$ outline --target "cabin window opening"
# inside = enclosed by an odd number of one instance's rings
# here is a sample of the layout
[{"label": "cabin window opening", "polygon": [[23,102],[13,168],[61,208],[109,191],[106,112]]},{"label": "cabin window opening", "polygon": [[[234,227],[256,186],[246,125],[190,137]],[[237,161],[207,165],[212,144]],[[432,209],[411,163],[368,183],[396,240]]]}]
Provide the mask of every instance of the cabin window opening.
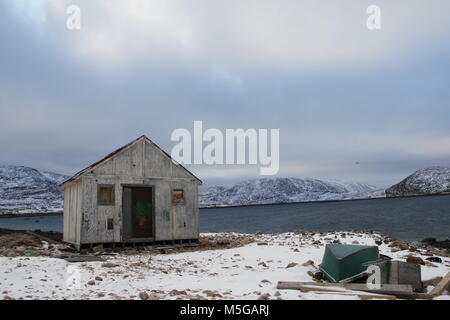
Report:
[{"label": "cabin window opening", "polygon": [[114,205],[114,185],[99,185],[98,188],[98,205]]},{"label": "cabin window opening", "polygon": [[184,194],[184,190],[180,189],[174,189],[172,195],[172,200],[173,204],[183,204],[185,203]]},{"label": "cabin window opening", "polygon": [[114,220],[112,218],[108,218],[107,221],[107,230],[113,230],[114,228]]}]

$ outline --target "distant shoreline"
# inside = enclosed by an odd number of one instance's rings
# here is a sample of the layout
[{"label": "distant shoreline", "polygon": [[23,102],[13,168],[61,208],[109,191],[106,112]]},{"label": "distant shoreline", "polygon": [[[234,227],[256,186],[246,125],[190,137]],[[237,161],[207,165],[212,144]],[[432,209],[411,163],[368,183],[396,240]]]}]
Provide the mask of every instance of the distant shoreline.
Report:
[{"label": "distant shoreline", "polygon": [[0,214],[0,219],[3,218],[11,218],[28,217],[32,217],[51,216],[58,216],[63,215],[63,212],[61,211],[57,212],[43,213],[33,213],[15,214]]},{"label": "distant shoreline", "polygon": [[432,194],[422,194],[402,196],[379,197],[363,198],[344,199],[330,200],[320,200],[289,202],[270,203],[264,204],[251,204],[233,205],[229,205],[221,206],[223,205],[201,207],[200,209],[212,209],[231,208],[242,207],[265,206],[284,205],[303,204],[326,203],[342,202],[363,201],[378,200],[387,199],[410,198],[422,197],[445,196],[450,195],[450,193],[436,193]]},{"label": "distant shoreline", "polygon": [[[379,197],[363,198],[348,199],[328,200],[320,200],[293,202],[280,202],[276,203],[256,204],[229,205],[205,206],[198,208],[201,209],[221,209],[230,208],[249,207],[264,206],[287,205],[309,204],[320,203],[328,203],[345,202],[364,201],[388,199],[411,198],[423,197],[446,196],[450,195],[450,193],[436,193],[432,194],[422,194],[402,196]],[[0,218],[9,218],[30,217],[53,216],[59,216],[64,214],[61,210],[60,212],[42,213],[35,213],[13,214],[0,214]]]}]

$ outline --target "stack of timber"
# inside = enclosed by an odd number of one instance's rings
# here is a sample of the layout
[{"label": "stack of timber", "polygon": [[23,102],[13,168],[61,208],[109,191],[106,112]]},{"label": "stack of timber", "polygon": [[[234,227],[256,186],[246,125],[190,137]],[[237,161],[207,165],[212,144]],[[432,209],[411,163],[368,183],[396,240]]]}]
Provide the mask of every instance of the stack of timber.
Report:
[{"label": "stack of timber", "polygon": [[450,286],[450,272],[443,279],[433,279],[433,283],[429,282],[423,284],[429,285],[436,284],[435,288],[428,294],[415,292],[413,286],[409,284],[382,284],[375,288],[370,287],[365,283],[328,283],[306,282],[288,282],[280,281],[277,285],[277,289],[288,289],[299,290],[303,292],[313,292],[319,294],[334,293],[332,294],[351,295],[357,296],[363,299],[394,299],[398,298],[409,299],[431,299],[442,294]]}]

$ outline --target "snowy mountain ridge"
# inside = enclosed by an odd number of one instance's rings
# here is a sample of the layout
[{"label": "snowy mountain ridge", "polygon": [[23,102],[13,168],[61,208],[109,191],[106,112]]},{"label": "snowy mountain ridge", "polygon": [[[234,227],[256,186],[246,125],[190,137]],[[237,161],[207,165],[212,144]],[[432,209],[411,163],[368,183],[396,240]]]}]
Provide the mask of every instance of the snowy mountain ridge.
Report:
[{"label": "snowy mountain ridge", "polygon": [[380,190],[373,186],[360,183],[349,183],[331,180],[323,180],[307,178],[262,178],[260,179],[253,179],[240,182],[230,187],[222,186],[202,187],[199,192],[200,204],[201,207],[223,206],[236,205],[261,204],[299,202],[330,200],[341,200],[363,198],[384,197],[384,190]]},{"label": "snowy mountain ridge", "polygon": [[386,196],[397,196],[420,195],[446,193],[450,193],[450,167],[435,166],[418,170],[397,184],[392,186],[386,190]]},{"label": "snowy mountain ridge", "polygon": [[[200,207],[229,206],[240,205],[300,202],[331,200],[342,200],[366,198],[378,198],[388,196],[401,196],[443,193],[450,193],[450,167],[431,167],[417,171],[399,183],[387,189],[386,192],[373,186],[361,183],[349,183],[332,180],[323,180],[308,178],[265,178],[246,180],[230,186],[221,186],[201,187],[199,191],[199,199]],[[59,185],[67,176],[51,172],[42,172],[32,168],[21,166],[10,166],[0,165],[0,214],[16,214],[61,212],[63,208],[63,193]]]},{"label": "snowy mountain ridge", "polygon": [[62,211],[63,205],[63,190],[58,186],[66,177],[66,176],[51,172],[41,172],[32,168],[21,166],[10,166],[0,165],[0,214],[46,213],[53,212],[58,212]]}]

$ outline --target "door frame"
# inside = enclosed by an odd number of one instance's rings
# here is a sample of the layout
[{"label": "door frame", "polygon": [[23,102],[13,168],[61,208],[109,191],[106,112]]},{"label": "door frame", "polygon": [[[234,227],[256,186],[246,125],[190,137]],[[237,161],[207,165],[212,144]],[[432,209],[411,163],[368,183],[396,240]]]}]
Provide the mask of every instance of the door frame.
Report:
[{"label": "door frame", "polygon": [[[156,227],[155,222],[156,224],[155,209],[155,184],[121,184],[122,192],[122,197],[121,202],[122,200],[122,221],[121,234],[122,242],[150,242],[155,241],[156,237]],[[123,227],[125,218],[124,209],[124,203],[123,199],[124,191],[123,193],[124,188],[151,188],[152,202],[152,237],[138,238],[125,238],[124,229]]]}]

